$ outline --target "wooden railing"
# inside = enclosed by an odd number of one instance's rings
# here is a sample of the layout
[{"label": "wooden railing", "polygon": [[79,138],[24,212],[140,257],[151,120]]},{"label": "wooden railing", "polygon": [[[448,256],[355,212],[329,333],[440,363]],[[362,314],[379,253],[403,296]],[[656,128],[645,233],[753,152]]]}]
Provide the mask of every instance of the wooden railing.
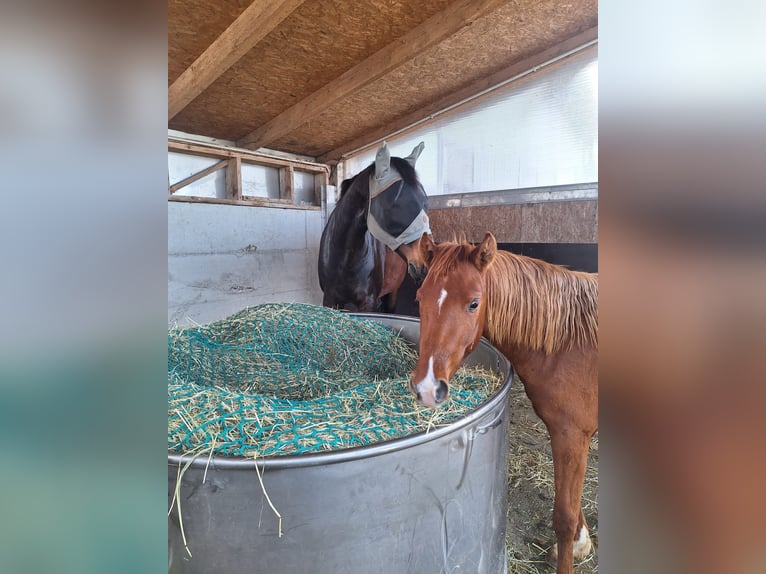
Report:
[{"label": "wooden railing", "polygon": [[[168,142],[168,151],[220,159],[218,162],[173,184],[168,186],[168,200],[173,201],[226,204],[283,208],[319,210],[322,202],[322,189],[328,185],[329,169],[328,165],[302,160],[279,157],[256,152],[208,144],[188,142],[170,138]],[[279,172],[279,198],[256,197],[243,195],[242,177],[241,170],[243,162],[251,164],[277,168]],[[221,169],[226,169],[226,198],[174,195],[177,191]],[[313,203],[309,205],[295,203],[295,171],[308,172],[314,175],[314,190]]]}]

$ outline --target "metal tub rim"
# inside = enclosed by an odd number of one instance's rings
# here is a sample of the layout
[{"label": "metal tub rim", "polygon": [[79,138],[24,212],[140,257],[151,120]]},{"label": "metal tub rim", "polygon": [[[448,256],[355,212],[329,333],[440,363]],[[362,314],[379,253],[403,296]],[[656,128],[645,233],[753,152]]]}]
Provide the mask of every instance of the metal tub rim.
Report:
[{"label": "metal tub rim", "polygon": [[[477,348],[485,347],[487,351],[496,355],[498,369],[504,369],[507,374],[497,391],[468,414],[449,424],[431,431],[421,431],[417,433],[368,445],[353,447],[332,451],[294,455],[283,455],[253,458],[217,455],[211,457],[202,453],[191,455],[168,451],[168,465],[175,466],[188,465],[197,468],[210,466],[216,469],[245,470],[252,470],[256,461],[260,469],[274,469],[297,468],[321,465],[326,465],[373,457],[427,443],[471,425],[503,404],[507,398],[514,375],[514,371],[507,358],[483,336]],[[381,318],[419,325],[419,318],[400,315],[375,313],[351,313],[355,316],[376,320]]]}]

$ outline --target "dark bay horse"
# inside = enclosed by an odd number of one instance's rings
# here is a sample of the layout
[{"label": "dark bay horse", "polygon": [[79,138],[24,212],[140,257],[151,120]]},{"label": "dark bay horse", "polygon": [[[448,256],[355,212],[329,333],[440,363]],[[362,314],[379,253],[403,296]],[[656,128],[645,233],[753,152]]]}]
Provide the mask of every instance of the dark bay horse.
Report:
[{"label": "dark bay horse", "polygon": [[580,559],[590,552],[591,542],[581,505],[582,491],[590,440],[598,428],[597,356],[598,352],[598,283],[596,274],[576,272],[538,260],[497,250],[496,239],[489,232],[477,247],[466,243],[435,243],[426,235],[420,240],[419,249],[429,272],[417,294],[421,317],[419,359],[410,381],[411,389],[423,404],[434,407],[443,402],[449,394],[449,381],[466,356],[474,349],[483,335],[509,359],[519,376],[535,411],[545,424],[551,439],[555,485],[553,524],[557,540],[557,574],[573,573],[573,558]]},{"label": "dark bay horse", "polygon": [[[415,163],[424,146],[420,143],[407,158],[390,157],[385,142],[378,151],[374,163],[350,179],[343,181],[339,200],[330,216],[321,236],[318,265],[319,281],[324,294],[322,305],[357,312],[394,311],[398,292],[407,271],[418,283],[426,273],[419,262],[417,244],[424,229],[430,232],[424,210],[426,194],[416,175]],[[376,208],[377,219],[369,219],[370,211]],[[371,200],[371,190],[381,203]],[[370,230],[368,222],[375,226],[375,236]]]}]

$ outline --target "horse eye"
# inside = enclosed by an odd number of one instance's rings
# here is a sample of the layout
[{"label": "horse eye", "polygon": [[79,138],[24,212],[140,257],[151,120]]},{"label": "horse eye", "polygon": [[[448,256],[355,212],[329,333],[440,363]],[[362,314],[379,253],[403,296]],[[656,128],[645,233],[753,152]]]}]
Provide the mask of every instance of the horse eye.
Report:
[{"label": "horse eye", "polygon": [[471,312],[475,311],[478,308],[479,304],[479,300],[480,299],[476,298],[471,301],[471,302],[468,307],[468,310]]}]

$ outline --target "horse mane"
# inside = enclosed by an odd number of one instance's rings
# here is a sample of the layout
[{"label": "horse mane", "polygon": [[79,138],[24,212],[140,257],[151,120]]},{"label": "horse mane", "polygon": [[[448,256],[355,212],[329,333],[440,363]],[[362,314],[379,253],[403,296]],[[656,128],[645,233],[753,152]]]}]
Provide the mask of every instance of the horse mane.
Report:
[{"label": "horse mane", "polygon": [[419,184],[419,182],[415,168],[405,159],[397,157],[391,157],[391,164],[401,176],[404,182],[412,185]]},{"label": "horse mane", "polygon": [[341,183],[340,198],[342,198],[351,187],[357,179],[364,175],[368,176],[374,168],[374,164],[369,166],[352,177],[348,179],[346,179]]},{"label": "horse mane", "polygon": [[439,279],[454,271],[459,263],[472,263],[469,255],[473,252],[474,246],[464,241],[459,243],[453,241],[438,244],[438,254],[430,263],[428,269],[428,275],[433,277]]},{"label": "horse mane", "polygon": [[[569,351],[577,347],[598,347],[598,280],[595,274],[574,271],[536,259],[498,250],[485,275],[485,291],[487,299],[487,315],[485,328],[489,339],[499,346],[519,345],[549,354],[561,351]],[[458,263],[472,263],[473,246],[465,242],[439,244],[439,255],[429,269],[429,274],[443,275],[455,269]]]},{"label": "horse mane", "polygon": [[351,186],[356,178],[357,176],[352,177],[352,178],[344,180],[341,185],[340,196],[342,198]]},{"label": "horse mane", "polygon": [[[407,161],[402,158],[396,157],[391,157],[391,166],[395,168],[405,182],[412,185],[419,184],[419,182],[415,168]],[[363,177],[367,178],[374,173],[374,162],[367,167],[352,177],[343,181],[341,184],[340,197],[342,198],[348,190],[358,178]]]}]

